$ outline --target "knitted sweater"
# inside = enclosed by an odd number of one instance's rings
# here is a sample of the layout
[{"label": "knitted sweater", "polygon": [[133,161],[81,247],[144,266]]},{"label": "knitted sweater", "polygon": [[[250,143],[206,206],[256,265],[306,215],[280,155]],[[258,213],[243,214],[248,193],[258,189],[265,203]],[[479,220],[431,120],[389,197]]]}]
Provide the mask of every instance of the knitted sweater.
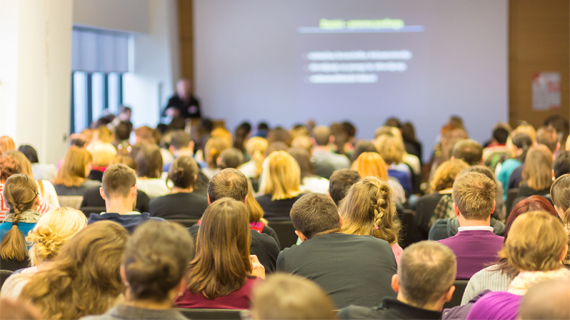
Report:
[{"label": "knitted sweater", "polygon": [[461,305],[465,305],[473,298],[478,295],[481,291],[485,290],[498,291],[506,291],[508,287],[512,280],[512,278],[505,274],[500,271],[496,270],[496,266],[492,265],[474,274],[469,281],[465,290],[462,298]]}]

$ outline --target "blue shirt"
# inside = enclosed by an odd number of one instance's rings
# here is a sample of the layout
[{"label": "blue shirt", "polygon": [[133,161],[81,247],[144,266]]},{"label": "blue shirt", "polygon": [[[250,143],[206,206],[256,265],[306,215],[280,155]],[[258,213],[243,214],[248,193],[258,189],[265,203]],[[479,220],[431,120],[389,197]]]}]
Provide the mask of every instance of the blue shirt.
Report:
[{"label": "blue shirt", "polygon": [[506,201],[507,193],[509,184],[509,180],[511,175],[513,171],[521,165],[521,161],[514,159],[509,159],[505,161],[504,161],[501,167],[501,169],[499,173],[496,178],[502,183],[503,187],[504,193],[503,192],[504,201]]},{"label": "blue shirt", "polygon": [[143,213],[127,214],[121,215],[117,213],[104,213],[100,214],[92,213],[88,220],[88,224],[94,223],[98,221],[112,221],[118,223],[124,227],[132,234],[136,226],[140,224],[149,220],[165,221],[164,219],[156,217],[150,217],[150,213],[144,212]]},{"label": "blue shirt", "polygon": [[[24,239],[25,239],[30,231],[35,227],[36,223],[25,223],[21,222],[19,223],[18,224],[18,228]],[[12,226],[12,222],[6,222],[0,224],[0,240],[1,242],[10,230],[11,230]]]}]

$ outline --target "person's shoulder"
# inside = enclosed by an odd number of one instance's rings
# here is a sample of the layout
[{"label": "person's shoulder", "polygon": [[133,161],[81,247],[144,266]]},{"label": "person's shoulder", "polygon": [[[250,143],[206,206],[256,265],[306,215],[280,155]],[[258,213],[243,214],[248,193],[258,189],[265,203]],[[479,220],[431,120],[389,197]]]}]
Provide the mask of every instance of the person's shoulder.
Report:
[{"label": "person's shoulder", "polygon": [[448,219],[439,219],[434,222],[434,223],[430,230],[429,235],[429,240],[436,241],[448,238],[447,232],[446,231],[448,227],[449,221]]},{"label": "person's shoulder", "polygon": [[341,319],[385,319],[385,313],[383,309],[375,307],[374,308],[358,306],[351,305],[340,310],[338,314],[338,318]]},{"label": "person's shoulder", "polygon": [[87,181],[86,179],[82,186],[86,188],[99,187],[101,187],[101,182],[96,180],[92,180],[88,179]]}]

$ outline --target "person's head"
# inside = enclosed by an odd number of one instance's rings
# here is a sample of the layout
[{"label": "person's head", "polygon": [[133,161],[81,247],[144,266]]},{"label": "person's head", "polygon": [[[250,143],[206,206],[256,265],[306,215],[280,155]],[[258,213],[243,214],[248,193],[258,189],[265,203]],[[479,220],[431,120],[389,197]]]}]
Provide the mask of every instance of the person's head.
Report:
[{"label": "person's head", "polygon": [[329,128],[325,126],[317,126],[312,130],[311,135],[314,141],[315,145],[320,146],[327,146],[331,141],[331,133]]},{"label": "person's head", "polygon": [[210,299],[226,295],[240,288],[245,284],[247,277],[252,271],[252,265],[250,261],[250,242],[249,215],[244,203],[230,198],[224,198],[212,203],[206,210],[203,215],[196,242],[196,258],[190,263],[189,282],[188,289],[194,294],[201,294]]},{"label": "person's head", "polygon": [[330,298],[323,289],[313,282],[300,276],[292,274],[275,274],[270,276],[264,281],[255,287],[252,294],[251,318],[255,320],[277,320],[281,319],[302,320],[307,320],[336,319],[335,308],[334,304]]},{"label": "person's head", "polygon": [[556,179],[565,174],[566,174],[570,173],[570,152],[566,151],[561,151],[556,157],[553,164],[553,168],[554,178]]},{"label": "person's head", "polygon": [[482,160],[483,153],[483,149],[481,145],[477,141],[470,139],[466,139],[460,141],[455,144],[452,150],[452,157],[456,159],[460,159],[467,163],[467,164],[471,166],[481,164]]},{"label": "person's head", "polygon": [[0,155],[7,151],[16,149],[16,146],[14,140],[9,136],[0,136]]},{"label": "person's head", "polygon": [[64,244],[76,234],[87,226],[87,220],[83,212],[69,207],[63,207],[54,209],[44,214],[37,223],[26,239],[27,243],[32,243],[29,253],[30,260],[32,265],[36,266],[48,261],[53,260],[58,254]]},{"label": "person's head", "polygon": [[10,157],[0,155],[0,182],[3,183],[11,176],[15,174],[22,173],[22,168],[20,164],[14,159]]},{"label": "person's head", "polygon": [[337,206],[334,203],[331,198],[324,194],[315,193],[311,193],[303,196],[294,203],[290,212],[291,221],[296,231],[296,234],[304,241],[327,232],[339,232],[342,225]]},{"label": "person's head", "polygon": [[442,155],[444,159],[450,159],[452,154],[452,150],[456,143],[462,140],[469,139],[467,132],[463,129],[455,127],[455,128],[445,132],[442,136],[441,143],[441,149]]},{"label": "person's head", "polygon": [[125,121],[120,121],[115,127],[115,136],[116,140],[120,141],[124,141],[129,140],[131,134],[132,128],[132,123]]},{"label": "person's head", "polygon": [[181,78],[177,83],[177,93],[181,98],[185,98],[189,97],[192,93],[192,84],[190,80],[189,79]]},{"label": "person's head", "polygon": [[542,211],[528,212],[518,217],[513,223],[508,237],[505,242],[503,249],[499,252],[500,258],[506,258],[510,264],[520,271],[548,271],[557,270],[563,267],[561,262],[566,255],[568,248],[568,236],[562,224],[552,215]]},{"label": "person's head", "polygon": [[14,259],[18,261],[23,261],[28,254],[26,244],[21,232],[19,231],[18,226],[22,213],[26,211],[35,209],[39,203],[39,192],[38,187],[34,179],[24,174],[14,174],[7,179],[3,191],[3,197],[8,207],[13,221],[4,223],[11,223],[11,227],[9,231],[1,241],[0,256],[4,259]]},{"label": "person's head", "polygon": [[234,135],[234,142],[233,147],[243,152],[245,152],[245,143],[248,138],[252,128],[250,123],[248,122],[242,122],[236,129]]},{"label": "person's head", "polygon": [[279,200],[293,198],[297,196],[301,193],[300,189],[300,168],[296,160],[291,155],[284,151],[277,151],[270,154],[265,160],[263,164],[263,173],[261,177],[260,188],[260,192],[264,194],[268,194],[272,195],[272,200]]},{"label": "person's head", "polygon": [[555,180],[551,187],[550,195],[557,213],[562,220],[563,220],[565,225],[570,225],[570,174],[564,174]]},{"label": "person's head", "polygon": [[454,203],[454,208],[458,217],[467,220],[483,221],[489,219],[494,210],[497,186],[495,181],[490,179],[486,175],[476,172],[469,172],[464,174],[460,174],[456,179],[453,185],[453,190],[452,195]]},{"label": "person's head", "polygon": [[394,117],[390,117],[392,118],[389,118],[385,121],[384,126],[399,128],[398,129],[401,127],[401,124],[398,118]]},{"label": "person's head", "polygon": [[208,167],[212,168],[216,168],[218,159],[223,151],[231,147],[231,143],[227,139],[220,137],[211,137],[206,143],[204,153],[205,160],[208,165]]},{"label": "person's head", "polygon": [[358,171],[350,169],[341,169],[333,172],[329,180],[329,194],[332,199],[337,206],[339,206],[340,202],[345,198],[350,188],[357,182],[361,180],[361,178]]},{"label": "person's head", "polygon": [[492,134],[493,138],[493,140],[500,144],[504,144],[507,142],[510,132],[505,128],[501,126],[499,126],[494,129]]},{"label": "person's head", "polygon": [[236,169],[243,164],[244,160],[244,155],[239,149],[235,148],[228,148],[221,153],[218,159],[218,167],[221,169],[231,168]]},{"label": "person's head", "polygon": [[407,122],[403,123],[401,129],[403,141],[410,141],[412,142],[417,140],[415,130],[414,124],[410,122]]},{"label": "person's head", "polygon": [[79,232],[65,243],[56,258],[43,270],[33,275],[21,292],[21,297],[30,301],[42,310],[46,318],[53,319],[78,319],[87,315],[102,314],[114,305],[117,299],[124,291],[124,286],[120,274],[121,257],[124,251],[128,235],[127,230],[116,222],[106,221],[99,221],[88,226]]},{"label": "person's head", "polygon": [[93,158],[90,152],[82,148],[72,146],[68,150],[61,166],[58,171],[57,176],[54,180],[54,184],[61,184],[70,187],[79,186],[84,183],[91,170],[91,165]]},{"label": "person's head", "polygon": [[118,155],[113,158],[109,164],[110,166],[116,164],[123,164],[134,170],[136,173],[137,168],[136,163],[132,157],[128,155]]},{"label": "person's head", "polygon": [[267,140],[269,144],[275,143],[276,142],[280,142],[284,143],[287,147],[287,148],[291,146],[292,138],[291,134],[285,129],[281,127],[276,127],[270,131],[269,132],[267,136]]},{"label": "person's head", "polygon": [[10,150],[6,152],[5,152],[3,156],[11,158],[17,161],[21,168],[21,173],[25,174],[33,178],[32,166],[31,163],[25,155],[21,152],[17,150]]},{"label": "person's head", "polygon": [[93,131],[94,134],[92,144],[93,142],[112,143],[113,141],[113,133],[108,129],[106,125],[102,125],[97,128],[97,129]]},{"label": "person's head", "polygon": [[344,200],[342,201],[339,209],[339,213],[343,220],[343,232],[348,234],[369,235],[385,240],[392,245],[397,242],[401,226],[396,216],[396,208],[391,199],[393,191],[387,182],[381,181],[375,177],[366,177],[354,184],[350,189]]},{"label": "person's head", "polygon": [[92,165],[98,167],[105,167],[109,165],[113,158],[117,155],[117,151],[113,145],[109,143],[97,143],[91,148],[91,152],[93,157]]},{"label": "person's head", "polygon": [[349,142],[355,138],[357,132],[356,128],[352,123],[348,121],[345,121],[341,123],[343,130],[345,133],[348,139],[348,143]]},{"label": "person's head", "polygon": [[510,157],[517,159],[522,162],[524,162],[529,149],[533,144],[531,137],[526,133],[513,131],[511,134],[511,138],[507,141],[507,148],[509,149]]},{"label": "person's head", "polygon": [[530,148],[525,161],[522,173],[522,177],[523,179],[531,189],[538,190],[543,190],[549,188],[552,184],[552,154],[546,146],[542,145],[538,145]]},{"label": "person's head", "polygon": [[214,203],[216,201],[225,197],[228,197],[241,202],[245,202],[248,194],[248,178],[240,171],[235,169],[229,168],[220,171],[211,178],[208,187],[208,198],[210,203]]},{"label": "person's head", "polygon": [[536,133],[536,140],[538,144],[545,145],[553,154],[559,149],[560,145],[558,139],[558,135],[555,129],[549,125],[545,127],[541,127]]},{"label": "person's head", "polygon": [[570,309],[567,302],[570,301],[570,280],[555,279],[546,281],[532,285],[524,296],[521,303],[518,319],[523,320],[557,320],[570,319]]},{"label": "person's head", "polygon": [[263,162],[265,158],[264,154],[269,146],[267,140],[261,137],[254,136],[246,141],[245,148],[247,153],[255,165],[255,178],[259,177],[263,169]]},{"label": "person's head", "polygon": [[355,170],[359,173],[361,177],[365,177],[372,176],[377,178],[383,181],[388,181],[388,175],[387,166],[384,160],[378,153],[374,152],[364,152],[351,164],[351,169]]},{"label": "person's head", "polygon": [[172,180],[174,187],[182,189],[190,189],[194,187],[195,182],[197,178],[198,170],[198,166],[196,162],[192,157],[188,156],[180,156],[174,160],[169,169],[168,174],[168,180]]},{"label": "person's head", "polygon": [[134,130],[135,134],[135,142],[142,142],[152,144],[158,144],[159,141],[157,141],[156,136],[156,130],[148,126],[142,126]]},{"label": "person's head", "polygon": [[37,152],[32,146],[28,145],[21,145],[18,149],[18,151],[22,152],[26,157],[32,164],[40,162],[38,157]]},{"label": "person's head", "polygon": [[311,155],[306,149],[293,147],[287,151],[297,162],[300,168],[301,181],[306,177],[312,176],[315,174],[312,162],[311,161]]},{"label": "person's head", "polygon": [[454,182],[459,174],[470,166],[462,160],[458,159],[454,159],[452,160],[448,160],[442,163],[435,171],[432,180],[430,184],[432,191],[436,192],[451,188],[453,187]]},{"label": "person's head", "polygon": [[531,139],[533,144],[537,143],[536,142],[536,131],[534,127],[526,122],[522,122],[516,129],[512,131],[511,135],[515,135],[520,133],[524,133],[528,135]]},{"label": "person's head", "polygon": [[380,155],[388,165],[401,163],[403,161],[403,157],[405,153],[405,149],[403,144],[401,140],[397,137],[385,135],[382,135],[375,140],[378,151]]},{"label": "person's head", "polygon": [[143,144],[140,149],[136,154],[135,160],[137,167],[137,173],[138,177],[155,178],[160,178],[163,168],[163,159],[161,154],[160,149],[157,145],[151,144]]},{"label": "person's head", "polygon": [[451,249],[444,245],[433,241],[424,241],[410,245],[404,250],[400,258],[397,274],[392,277],[392,288],[398,292],[398,299],[403,298],[407,303],[420,308],[436,310],[441,311],[445,302],[450,301],[455,288],[453,284],[456,276],[457,266],[455,255]]},{"label": "person's head", "polygon": [[371,141],[365,140],[360,140],[356,142],[354,149],[354,151],[350,158],[351,162],[354,162],[362,153],[369,152],[378,153],[377,149]]},{"label": "person's head", "polygon": [[138,226],[127,242],[122,259],[121,272],[122,278],[127,285],[126,301],[139,301],[159,303],[166,302],[171,303],[177,295],[185,290],[186,283],[184,279],[190,262],[194,257],[194,244],[188,231],[180,225],[175,223],[167,223],[150,220]]},{"label": "person's head", "polygon": [[129,107],[121,104],[119,118],[123,121],[129,121],[132,115],[132,109]]},{"label": "person's head", "polygon": [[173,152],[193,148],[190,137],[184,130],[174,130],[175,131],[171,132],[170,149]]},{"label": "person's head", "polygon": [[109,201],[118,200],[129,203],[132,203],[132,208],[135,208],[137,196],[136,181],[136,176],[134,171],[126,165],[120,164],[116,164],[107,168],[103,174],[102,181],[102,187],[100,188],[100,192],[103,199],[108,203]]},{"label": "person's head", "polygon": [[493,181],[496,181],[494,174],[487,166],[481,165],[477,165],[475,166],[471,166],[466,169],[462,170],[460,174],[466,174],[471,172],[475,172],[483,174]]},{"label": "person's head", "polygon": [[299,136],[295,138],[294,138],[291,144],[293,148],[301,148],[307,150],[307,152],[311,153],[313,148],[313,144],[310,137],[308,136]]},{"label": "person's head", "polygon": [[308,130],[304,125],[300,124],[295,124],[290,131],[291,135],[293,139],[294,140],[299,137],[310,137],[310,134]]},{"label": "person's head", "polygon": [[550,214],[554,217],[557,217],[557,212],[550,202],[542,196],[533,195],[518,202],[515,206],[511,211],[505,224],[504,239],[507,239],[511,228],[514,221],[520,216],[528,212],[537,211],[541,211],[546,212]]}]

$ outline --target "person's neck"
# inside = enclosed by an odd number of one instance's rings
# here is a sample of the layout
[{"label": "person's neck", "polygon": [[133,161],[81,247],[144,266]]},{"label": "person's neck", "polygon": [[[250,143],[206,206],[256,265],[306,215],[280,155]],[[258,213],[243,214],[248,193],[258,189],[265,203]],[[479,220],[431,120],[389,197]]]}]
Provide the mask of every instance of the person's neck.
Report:
[{"label": "person's neck", "polygon": [[176,150],[175,149],[173,153],[175,157],[186,156],[194,157],[193,156],[193,151],[188,148],[184,148],[182,149]]},{"label": "person's neck", "polygon": [[169,309],[173,306],[172,305],[171,301],[167,299],[162,302],[158,302],[147,300],[141,300],[125,301],[125,304],[131,307],[146,309],[155,310],[165,310]]},{"label": "person's neck", "polygon": [[443,299],[441,299],[434,303],[430,304],[423,305],[419,305],[409,302],[400,291],[397,296],[397,300],[411,306],[418,308],[432,311],[441,312],[443,309],[444,303]]},{"label": "person's neck", "polygon": [[490,226],[490,215],[487,219],[483,220],[470,220],[466,219],[463,217],[458,217],[458,222],[459,220],[460,227],[469,227],[486,226]]},{"label": "person's neck", "polygon": [[111,213],[117,213],[121,215],[124,214],[131,212],[134,210],[133,202],[131,200],[127,198],[123,198],[109,199],[107,198],[105,202],[106,202],[106,212]]},{"label": "person's neck", "polygon": [[184,188],[174,187],[171,190],[171,194],[182,193],[189,193],[193,192],[193,188],[192,187],[188,188]]}]

